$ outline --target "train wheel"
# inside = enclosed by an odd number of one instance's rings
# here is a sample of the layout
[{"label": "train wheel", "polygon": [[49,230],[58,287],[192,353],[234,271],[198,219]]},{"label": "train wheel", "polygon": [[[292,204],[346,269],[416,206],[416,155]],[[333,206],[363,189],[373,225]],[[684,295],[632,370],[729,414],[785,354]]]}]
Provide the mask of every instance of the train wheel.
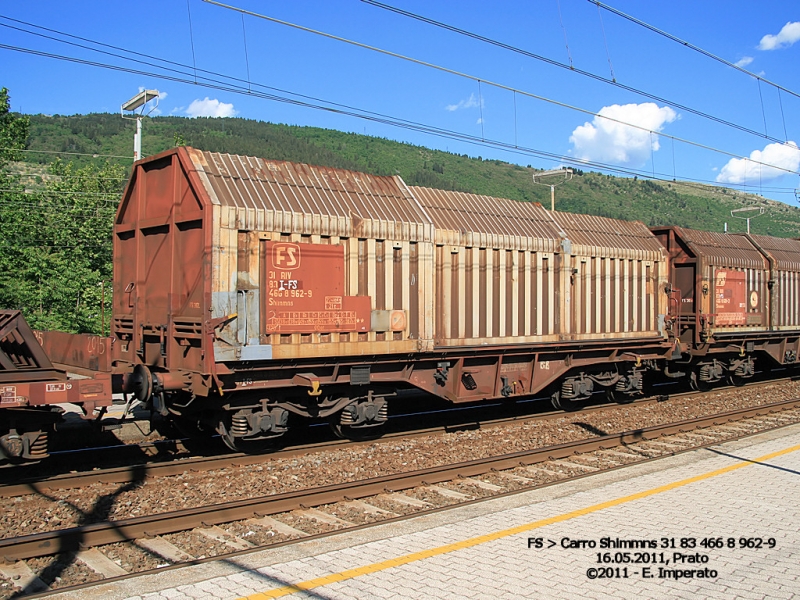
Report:
[{"label": "train wheel", "polygon": [[699,369],[695,369],[697,370],[692,371],[689,378],[690,387],[694,390],[700,392],[706,392],[712,389],[712,384],[706,381],[702,381],[699,377]]},{"label": "train wheel", "polygon": [[629,404],[634,402],[635,398],[631,395],[616,391],[615,389],[610,387],[606,389],[606,397],[608,401],[613,402],[619,404]]},{"label": "train wheel", "polygon": [[563,398],[560,388],[558,389],[551,394],[551,405],[557,410],[562,410],[570,412],[581,410],[582,408],[581,404],[570,399]]},{"label": "train wheel", "polygon": [[205,428],[198,417],[173,417],[172,422],[176,430],[184,437],[192,439],[206,439],[211,437],[216,433]]},{"label": "train wheel", "polygon": [[[254,434],[252,430],[243,429],[241,418],[237,419],[238,415],[232,415],[227,411],[220,416],[217,429],[225,445],[233,451],[248,454],[260,454],[272,451],[281,446],[283,432],[267,437],[265,433]],[[249,433],[250,437],[243,435]]]},{"label": "train wheel", "polygon": [[746,378],[733,374],[729,374],[728,377],[729,384],[733,386],[738,387],[744,386],[748,378]]},{"label": "train wheel", "polygon": [[388,404],[385,397],[375,396],[370,392],[367,398],[363,398],[352,402],[344,407],[340,412],[331,415],[329,423],[332,430],[338,437],[357,441],[372,440],[381,437],[385,431],[385,426],[388,419]]},{"label": "train wheel", "polygon": [[279,438],[274,438],[253,440],[249,440],[234,436],[226,431],[221,437],[226,446],[233,451],[248,454],[261,454],[270,452],[280,447]]},{"label": "train wheel", "polygon": [[343,439],[348,439],[354,441],[368,441],[378,439],[384,435],[385,431],[385,424],[368,427],[354,427],[340,424],[339,422],[330,422],[330,428],[337,437]]}]

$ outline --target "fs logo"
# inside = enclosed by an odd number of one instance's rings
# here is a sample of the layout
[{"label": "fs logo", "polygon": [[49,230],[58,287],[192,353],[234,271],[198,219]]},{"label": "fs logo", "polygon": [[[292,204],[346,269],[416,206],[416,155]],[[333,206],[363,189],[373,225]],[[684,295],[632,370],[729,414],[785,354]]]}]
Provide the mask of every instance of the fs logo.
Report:
[{"label": "fs logo", "polygon": [[272,251],[272,264],[275,269],[290,270],[299,268],[300,264],[300,245],[292,243],[274,243]]}]

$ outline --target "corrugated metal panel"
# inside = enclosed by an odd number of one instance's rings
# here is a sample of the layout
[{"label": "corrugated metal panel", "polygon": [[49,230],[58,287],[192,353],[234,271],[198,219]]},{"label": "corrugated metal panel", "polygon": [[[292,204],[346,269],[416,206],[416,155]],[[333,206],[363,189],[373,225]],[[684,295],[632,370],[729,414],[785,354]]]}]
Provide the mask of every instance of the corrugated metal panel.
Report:
[{"label": "corrugated metal panel", "polygon": [[666,263],[662,261],[611,258],[599,256],[591,257],[573,256],[571,266],[571,312],[570,331],[578,337],[601,337],[613,334],[623,335],[655,331],[658,327],[658,315],[666,311],[665,300],[658,292],[666,282]]},{"label": "corrugated metal panel", "polygon": [[751,235],[750,237],[755,241],[758,246],[769,254],[775,261],[775,267],[780,270],[787,271],[800,272],[800,240],[784,238],[777,238],[761,235]]},{"label": "corrugated metal panel", "polygon": [[411,186],[411,190],[433,222],[436,251],[435,338],[437,345],[496,344],[574,339],[604,339],[655,335],[660,312],[658,291],[666,281],[665,250],[644,224],[549,212],[538,204]]},{"label": "corrugated metal panel", "polygon": [[[635,258],[643,260],[659,260],[663,255],[663,247],[646,226],[638,221],[632,222],[596,216],[558,212],[552,212],[552,217],[566,234],[573,245],[573,252],[595,256]],[[575,246],[583,246],[582,250],[576,250]]]},{"label": "corrugated metal panel", "polygon": [[612,334],[622,336],[653,332],[658,328],[658,314],[665,313],[665,307],[660,305],[663,300],[658,292],[666,281],[666,255],[662,245],[644,224],[588,215],[555,212],[551,215],[570,240],[572,257],[570,330],[575,336],[588,338]]},{"label": "corrugated metal panel", "polygon": [[721,233],[701,231],[675,227],[676,234],[689,244],[698,257],[710,264],[741,268],[764,269],[766,265],[765,260],[761,254],[746,237],[738,235],[730,235]]},{"label": "corrugated metal panel", "polygon": [[772,285],[769,292],[770,300],[771,324],[777,329],[793,329],[800,325],[800,240],[781,238],[776,238],[760,235],[751,235],[753,242],[773,260]]},{"label": "corrugated metal panel", "polygon": [[235,209],[235,226],[240,230],[280,231],[286,233],[419,241],[429,240],[431,235],[430,221],[409,194],[399,178],[375,176],[346,170],[187,149],[212,203]]},{"label": "corrugated metal panel", "polygon": [[708,285],[709,292],[706,299],[701,300],[701,306],[706,307],[712,319],[712,332],[747,331],[763,331],[769,327],[767,316],[768,307],[767,296],[767,285],[768,271],[764,267],[758,268],[731,268],[724,265],[707,264],[704,272],[704,286]]},{"label": "corrugated metal panel", "polygon": [[454,191],[447,191],[415,186],[408,187],[435,226],[435,243],[468,247],[493,248],[554,252],[558,249],[561,239],[557,228],[545,209],[538,203],[524,202]]}]

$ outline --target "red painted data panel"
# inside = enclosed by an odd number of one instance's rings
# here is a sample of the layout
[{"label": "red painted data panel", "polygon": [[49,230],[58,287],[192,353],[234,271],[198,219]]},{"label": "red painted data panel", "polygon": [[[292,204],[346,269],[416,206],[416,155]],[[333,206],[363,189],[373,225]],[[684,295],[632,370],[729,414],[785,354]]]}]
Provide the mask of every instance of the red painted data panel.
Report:
[{"label": "red painted data panel", "polygon": [[715,306],[716,316],[715,321],[716,325],[744,325],[746,321],[747,304],[745,298],[746,294],[745,273],[741,271],[725,270],[717,269],[715,275]]},{"label": "red painted data panel", "polygon": [[337,245],[301,244],[286,242],[266,242],[264,287],[265,317],[265,333],[361,332],[370,330],[371,300],[366,296],[345,296],[345,282],[344,247]]}]

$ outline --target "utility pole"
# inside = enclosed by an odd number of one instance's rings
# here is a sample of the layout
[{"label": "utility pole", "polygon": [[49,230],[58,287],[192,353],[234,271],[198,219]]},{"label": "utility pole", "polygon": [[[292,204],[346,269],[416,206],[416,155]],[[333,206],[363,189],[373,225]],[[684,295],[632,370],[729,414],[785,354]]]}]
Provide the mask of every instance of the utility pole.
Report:
[{"label": "utility pole", "polygon": [[[127,119],[136,120],[137,124],[136,131],[134,138],[134,161],[141,160],[142,119],[151,113],[157,107],[158,103],[159,94],[158,90],[144,90],[125,103],[121,105],[121,115],[123,119]],[[155,99],[156,103],[145,113],[144,108],[148,103]],[[125,116],[128,112],[133,116]],[[141,109],[137,114],[136,109]]]},{"label": "utility pole", "polygon": [[[747,233],[750,234],[750,220],[759,216],[763,215],[765,211],[764,207],[758,206],[751,207],[745,207],[737,209],[731,210],[731,216],[735,218],[745,219],[747,224]],[[751,217],[740,217],[733,213],[748,212],[755,211],[759,211],[758,214]]]},{"label": "utility pole", "polygon": [[[555,187],[572,179],[573,175],[573,170],[562,166],[562,168],[558,169],[539,172],[533,172],[533,184],[549,185],[551,193],[551,211],[555,211]],[[545,177],[559,175],[563,176],[563,180],[549,184],[536,180]]]}]

